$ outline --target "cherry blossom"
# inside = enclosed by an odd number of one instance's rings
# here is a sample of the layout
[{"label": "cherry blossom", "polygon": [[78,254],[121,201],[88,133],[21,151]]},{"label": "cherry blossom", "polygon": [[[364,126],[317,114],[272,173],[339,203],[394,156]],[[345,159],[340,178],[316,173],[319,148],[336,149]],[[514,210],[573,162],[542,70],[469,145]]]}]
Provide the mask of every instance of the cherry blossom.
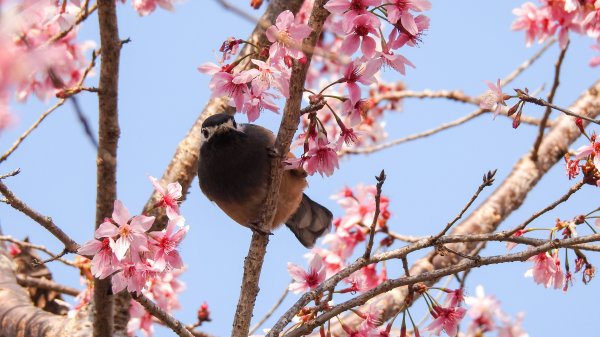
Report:
[{"label": "cherry blossom", "polygon": [[592,140],[590,144],[581,147],[576,150],[575,155],[576,159],[579,160],[592,156],[592,162],[596,168],[600,168],[600,142],[596,142],[596,137],[592,137]]},{"label": "cherry blossom", "polygon": [[299,59],[304,55],[300,48],[303,39],[310,35],[312,30],[307,24],[298,24],[294,22],[294,16],[292,12],[287,10],[280,13],[277,18],[275,25],[269,27],[266,31],[266,35],[269,41],[273,43],[269,50],[269,55],[272,61],[277,61],[287,56],[291,57],[295,59]]},{"label": "cherry blossom", "polygon": [[385,7],[387,10],[387,16],[390,23],[395,24],[399,21],[403,28],[411,35],[418,35],[419,30],[414,18],[408,10],[419,12],[431,9],[431,3],[426,0],[393,0]]},{"label": "cherry blossom", "polygon": [[501,112],[502,106],[506,106],[506,103],[504,99],[504,94],[501,87],[500,79],[498,79],[496,84],[490,83],[492,82],[485,81],[489,89],[482,95],[480,102],[480,108],[488,110],[494,111],[494,118]]},{"label": "cherry blossom", "polygon": [[120,200],[114,201],[114,210],[111,218],[100,225],[96,231],[96,238],[111,237],[118,237],[115,242],[114,249],[116,258],[121,262],[129,249],[134,257],[140,252],[148,251],[146,232],[151,226],[155,218],[141,215],[132,217],[127,209]]},{"label": "cherry blossom", "polygon": [[169,219],[166,230],[151,232],[148,234],[151,245],[151,249],[153,252],[154,268],[158,271],[162,271],[166,269],[179,269],[183,267],[183,262],[177,250],[176,250],[178,246],[185,237],[185,236],[190,227],[183,225],[185,220],[182,216],[177,216]]},{"label": "cherry blossom", "polygon": [[251,92],[248,95],[242,108],[241,112],[246,114],[249,122],[252,122],[259,118],[261,112],[265,109],[269,110],[278,114],[279,108],[273,101],[277,96],[271,93],[264,91],[264,89],[259,86],[252,86]]},{"label": "cherry blossom", "polygon": [[417,46],[421,39],[421,37],[428,28],[429,28],[430,22],[429,18],[426,16],[421,14],[414,18],[414,21],[417,28],[417,33],[413,34],[407,31],[402,25],[396,24],[390,33],[388,39],[388,44],[391,49],[396,49],[400,48],[406,44],[411,47]]},{"label": "cherry blossom", "polygon": [[450,307],[446,308],[435,305],[430,311],[434,319],[424,330],[429,331],[433,334],[439,336],[443,330],[450,336],[456,336],[458,329],[458,325],[465,315],[466,309],[459,307]]},{"label": "cherry blossom", "polygon": [[292,263],[288,263],[288,271],[294,280],[294,283],[290,284],[289,290],[295,293],[299,293],[313,289],[322,283],[325,279],[325,267],[322,259],[320,255],[314,254],[310,260],[308,271],[304,271],[300,266]]},{"label": "cherry blossom", "polygon": [[499,301],[495,297],[485,294],[483,286],[477,285],[475,293],[477,297],[465,296],[465,302],[469,307],[467,314],[473,319],[468,327],[469,334],[473,334],[477,331],[485,332],[494,330],[496,326],[495,323],[495,317],[505,317],[501,310]]},{"label": "cherry blossom", "polygon": [[155,190],[158,194],[160,196],[160,200],[155,204],[155,207],[164,207],[169,217],[174,217],[179,214],[179,210],[178,201],[182,196],[182,189],[181,185],[177,182],[173,183],[168,183],[166,189],[162,187],[156,178],[149,176],[149,178]]},{"label": "cherry blossom", "polygon": [[525,277],[533,277],[536,283],[544,285],[545,288],[551,287],[558,289],[562,288],[564,279],[564,275],[560,266],[560,261],[558,257],[558,249],[551,255],[546,252],[540,253],[531,257],[527,260],[534,263],[534,266],[525,273]]},{"label": "cherry blossom", "polygon": [[117,268],[119,262],[114,253],[113,247],[115,247],[115,243],[113,239],[109,237],[98,240],[91,240],[82,245],[78,250],[78,253],[84,255],[93,256],[91,266],[91,272],[96,277],[102,279],[113,273]]},{"label": "cherry blossom", "polygon": [[372,6],[375,7],[381,5],[381,0],[332,0],[327,2],[324,6],[330,13],[335,14],[342,15],[342,21],[343,26],[342,30],[346,32],[350,29],[354,20],[357,16],[362,15],[369,13],[367,9]]},{"label": "cherry blossom", "polygon": [[158,6],[166,10],[172,11],[174,9],[173,4],[173,0],[132,0],[132,5],[137,12],[141,16],[145,16],[151,14],[156,8]]},{"label": "cherry blossom", "polygon": [[358,49],[359,45],[364,56],[371,59],[375,54],[376,43],[374,38],[370,36],[370,34],[378,37],[380,36],[377,30],[380,26],[380,22],[378,18],[369,12],[368,14],[362,14],[355,17],[350,28],[347,32],[348,34],[345,38],[340,49],[340,51],[348,55],[351,55]]},{"label": "cherry blossom", "polygon": [[357,82],[368,85],[376,81],[374,77],[382,63],[374,60],[365,63],[358,60],[355,60],[346,66],[344,72],[344,76],[342,80],[346,83],[349,92],[350,102],[353,104],[359,101],[361,97],[361,90],[357,83]]}]

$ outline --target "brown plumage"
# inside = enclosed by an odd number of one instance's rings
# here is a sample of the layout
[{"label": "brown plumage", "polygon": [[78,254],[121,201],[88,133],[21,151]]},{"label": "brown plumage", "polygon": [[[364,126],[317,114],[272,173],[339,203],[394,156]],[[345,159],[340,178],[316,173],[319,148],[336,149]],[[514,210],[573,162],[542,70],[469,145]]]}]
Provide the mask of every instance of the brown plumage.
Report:
[{"label": "brown plumage", "polygon": [[[200,150],[198,174],[201,189],[208,198],[213,201],[232,219],[243,226],[251,227],[251,223],[257,220],[266,196],[270,171],[270,161],[269,150],[274,146],[275,138],[272,132],[260,126],[249,124],[237,125],[231,116],[224,114],[218,114],[208,118],[202,125],[203,140]],[[304,246],[311,247],[319,236],[328,231],[331,225],[332,214],[324,207],[316,203],[302,193],[307,184],[305,171],[301,169],[284,171],[280,188],[276,215],[269,229],[274,229],[285,222]]]}]

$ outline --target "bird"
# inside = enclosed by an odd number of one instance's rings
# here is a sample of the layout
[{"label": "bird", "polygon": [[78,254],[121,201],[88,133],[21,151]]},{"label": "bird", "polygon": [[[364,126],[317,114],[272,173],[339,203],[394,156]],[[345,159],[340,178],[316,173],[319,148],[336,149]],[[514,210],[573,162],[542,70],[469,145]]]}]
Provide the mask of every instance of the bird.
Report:
[{"label": "bird", "polygon": [[[199,152],[198,171],[199,184],[202,192],[233,220],[241,225],[257,230],[256,223],[266,199],[275,141],[275,136],[270,130],[255,124],[237,124],[233,116],[225,113],[218,113],[207,118],[203,123],[201,129],[201,143]],[[284,170],[279,192],[276,215],[267,229],[272,230],[285,223],[304,247],[311,248],[319,237],[330,231],[333,215],[327,208],[317,203],[304,194],[304,190],[307,186],[306,173],[302,168]],[[287,158],[294,158],[294,154],[288,153]]]}]

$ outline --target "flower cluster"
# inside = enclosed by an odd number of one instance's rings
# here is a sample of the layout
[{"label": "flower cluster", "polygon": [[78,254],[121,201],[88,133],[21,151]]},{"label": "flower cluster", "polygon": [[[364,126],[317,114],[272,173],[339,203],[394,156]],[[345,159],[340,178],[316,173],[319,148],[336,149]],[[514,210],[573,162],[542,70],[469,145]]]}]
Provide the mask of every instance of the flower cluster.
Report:
[{"label": "flower cluster", "polygon": [[[124,289],[130,292],[140,293],[153,279],[163,277],[164,273],[183,268],[183,263],[177,249],[179,244],[184,239],[189,227],[184,225],[185,219],[175,210],[173,202],[181,196],[181,188],[178,183],[169,184],[166,190],[158,186],[156,191],[163,197],[158,204],[166,208],[169,220],[165,230],[148,232],[154,221],[154,217],[142,215],[132,216],[120,200],[114,201],[114,210],[111,218],[107,218],[98,228],[95,233],[95,239],[88,242],[81,246],[78,252],[83,255],[92,256],[91,271],[94,277],[102,279],[112,275],[112,291],[117,293]],[[151,177],[152,182],[158,185],[155,179]]]},{"label": "flower cluster", "polygon": [[515,319],[510,319],[512,318],[501,310],[500,303],[495,297],[485,294],[483,287],[480,285],[476,287],[476,297],[465,297],[465,302],[468,308],[466,315],[472,318],[465,333],[465,337],[483,336],[496,331],[499,337],[528,337],[529,335],[522,328],[523,313],[518,313]]},{"label": "flower cluster", "polygon": [[[325,280],[346,266],[353,255],[357,246],[366,240],[373,220],[376,208],[375,201],[376,187],[359,185],[354,192],[351,188],[345,188],[342,192],[332,197],[338,200],[338,204],[345,210],[345,214],[342,218],[334,219],[335,230],[324,237],[323,243],[328,248],[315,248],[307,254],[309,261],[309,270],[305,271],[295,264],[288,263],[288,271],[295,281],[290,286],[290,290],[298,293],[313,289]],[[387,279],[387,273],[384,265],[377,271],[377,264],[372,264],[360,269],[348,277],[344,281],[348,286],[337,291],[342,293],[353,292],[364,292],[376,286]],[[389,201],[387,197],[381,195],[380,204],[380,215],[375,228],[377,232],[387,232],[387,222],[390,217],[390,213],[388,209]]]},{"label": "flower cluster", "polygon": [[[408,59],[396,52],[403,46],[415,47],[421,39],[423,32],[429,28],[429,19],[420,13],[432,7],[428,0],[331,0],[324,7],[331,13],[324,25],[323,38],[319,40],[308,71],[305,90],[310,104],[324,106],[320,110],[307,113],[302,122],[303,131],[294,143],[303,147],[301,158],[286,160],[288,169],[303,168],[310,174],[331,175],[338,166],[338,153],[344,145],[365,144],[369,142],[360,139],[364,134],[372,143],[385,137],[382,123],[377,121],[385,107],[377,107],[377,102],[371,98],[364,99],[364,86],[370,86],[375,89],[370,91],[371,96],[390,90],[391,86],[377,86],[376,74],[385,66],[404,74],[407,66],[415,67]],[[220,64],[206,63],[199,67],[199,71],[213,76],[209,85],[213,96],[228,96],[230,105],[235,107],[238,112],[246,114],[250,122],[255,121],[263,110],[280,111],[274,100],[289,96],[289,83],[293,61],[306,62],[301,42],[313,31],[306,23],[314,1],[305,1],[297,16],[288,11],[282,12],[266,33],[270,46],[257,46],[249,42],[233,38],[227,39],[220,50],[223,54]],[[231,64],[225,63],[232,55],[236,54],[241,44],[250,44],[254,51]],[[251,69],[239,69],[242,61],[249,57]],[[341,50],[341,57],[331,55],[327,50]],[[384,35],[386,23],[388,33]]]},{"label": "flower cluster", "polygon": [[582,119],[577,119],[576,123],[580,130],[589,140],[589,144],[582,146],[576,150],[574,159],[568,154],[565,155],[566,173],[570,180],[576,177],[581,173],[583,174],[585,182],[591,185],[600,186],[600,143],[595,133],[590,136],[587,135],[583,127]]},{"label": "flower cluster", "polygon": [[15,90],[18,101],[24,101],[31,93],[43,100],[47,99],[62,90],[70,88],[80,80],[83,70],[87,64],[84,57],[84,52],[94,45],[90,42],[77,43],[75,28],[63,37],[51,43],[53,38],[73,25],[78,14],[82,11],[78,2],[37,1],[27,0],[12,4],[5,4],[0,15],[0,48],[2,52],[0,56],[0,131],[13,123],[15,119],[8,110],[8,104],[11,95]]},{"label": "flower cluster", "polygon": [[[542,42],[557,34],[561,48],[565,48],[569,39],[569,33],[572,32],[584,35],[594,39],[596,44],[600,44],[600,1],[596,0],[564,0],[558,1],[544,0],[540,0],[540,7],[531,2],[526,2],[519,8],[514,8],[513,13],[518,17],[512,24],[512,30],[524,30],[526,35],[526,45],[528,46],[532,44],[534,40]],[[597,57],[590,61],[591,67],[600,64]]]}]

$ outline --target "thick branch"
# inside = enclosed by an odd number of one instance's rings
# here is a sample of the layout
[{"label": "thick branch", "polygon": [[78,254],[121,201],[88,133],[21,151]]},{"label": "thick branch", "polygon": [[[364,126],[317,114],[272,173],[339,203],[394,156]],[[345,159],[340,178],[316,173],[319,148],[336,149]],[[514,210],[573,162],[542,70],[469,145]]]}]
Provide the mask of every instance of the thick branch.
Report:
[{"label": "thick branch", "polygon": [[[118,32],[116,9],[116,3],[112,1],[98,1],[98,13],[101,47],[101,65],[98,91],[99,105],[99,132],[97,160],[97,175],[96,226],[102,223],[103,219],[111,216],[114,202],[117,198],[116,180],[117,149],[120,132],[118,117],[118,87],[119,67],[121,43]],[[94,284],[95,291],[93,300],[94,310],[94,337],[111,337],[113,330],[113,303],[112,296],[107,295],[110,287],[110,277],[103,280],[95,279]]]},{"label": "thick branch", "polygon": [[51,218],[40,214],[15,196],[1,180],[0,183],[0,193],[6,198],[6,202],[19,211],[23,213],[45,228],[65,245],[65,249],[71,252],[76,252],[79,246],[79,245],[57,226],[53,222]]}]

